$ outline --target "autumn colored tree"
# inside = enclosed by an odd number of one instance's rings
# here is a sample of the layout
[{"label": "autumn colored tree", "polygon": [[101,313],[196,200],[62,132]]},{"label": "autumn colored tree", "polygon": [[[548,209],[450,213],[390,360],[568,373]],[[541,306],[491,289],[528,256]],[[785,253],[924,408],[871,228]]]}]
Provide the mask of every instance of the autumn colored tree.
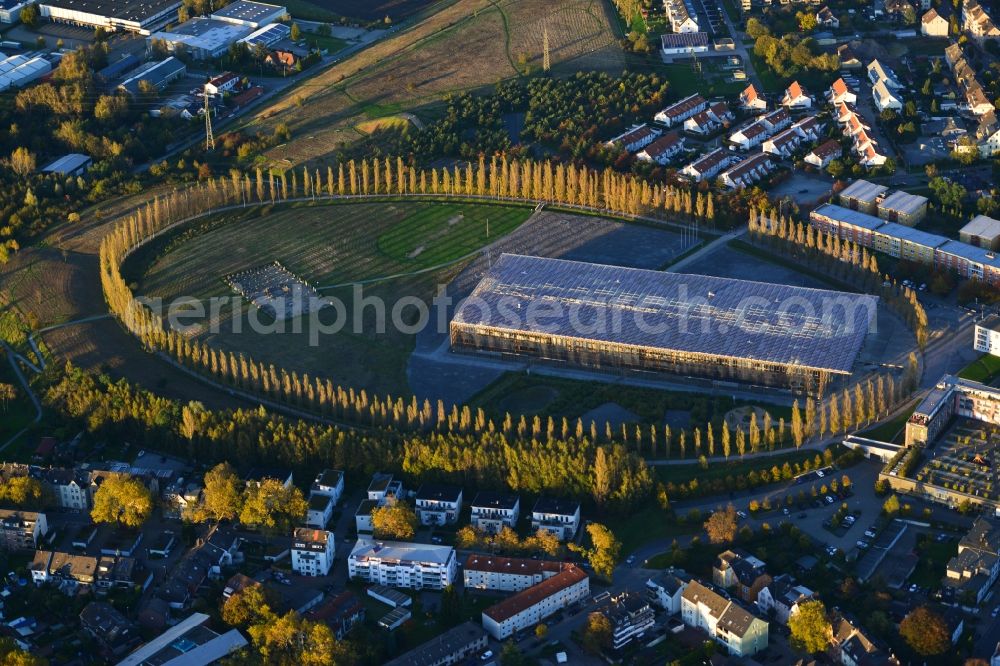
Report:
[{"label": "autumn colored tree", "polygon": [[238,518],[242,524],[261,529],[268,533],[286,532],[305,519],[308,505],[300,490],[293,486],[286,488],[278,479],[266,478],[259,483],[250,485],[244,493],[244,501]]},{"label": "autumn colored tree", "polygon": [[272,610],[271,603],[263,586],[258,584],[249,586],[230,596],[222,605],[222,619],[229,625],[241,629],[246,629],[252,625],[273,622],[276,617]]},{"label": "autumn colored tree", "polygon": [[234,520],[241,514],[245,484],[228,462],[224,462],[217,465],[206,473],[204,477],[204,487],[202,501],[195,506],[190,517],[194,522],[202,522],[208,520],[219,522],[223,520]]},{"label": "autumn colored tree", "polygon": [[149,518],[154,507],[153,495],[140,480],[124,475],[113,475],[104,479],[94,496],[91,518],[96,523],[113,523],[123,527],[138,528]]},{"label": "autumn colored tree", "polygon": [[723,510],[715,510],[704,524],[710,543],[717,544],[730,543],[735,539],[737,528],[737,519],[735,507],[731,503]]},{"label": "autumn colored tree", "polygon": [[584,555],[593,569],[595,574],[606,580],[611,580],[614,568],[620,555],[621,545],[613,533],[604,525],[597,523],[591,523],[587,525],[586,530],[590,538],[590,547],[586,548],[574,543],[569,543],[569,548]]},{"label": "autumn colored tree", "polygon": [[414,537],[418,523],[417,516],[409,504],[401,500],[390,500],[386,505],[379,507],[372,511],[371,517],[374,534],[376,538],[385,539],[410,540]]},{"label": "autumn colored tree", "polygon": [[43,504],[44,490],[41,482],[33,478],[25,476],[16,476],[8,479],[0,484],[0,502],[19,507],[36,506]]},{"label": "autumn colored tree", "polygon": [[585,651],[594,655],[598,655],[605,649],[611,647],[612,631],[611,623],[603,613],[597,612],[591,612],[588,616],[587,622],[583,630],[581,638],[581,642]]},{"label": "autumn colored tree", "polygon": [[926,606],[920,606],[906,615],[899,625],[899,633],[913,650],[922,656],[930,656],[942,654],[951,647],[951,639],[947,623],[941,615]]},{"label": "autumn colored tree", "polygon": [[800,604],[797,612],[789,616],[788,623],[793,646],[799,649],[814,654],[823,652],[826,648],[832,635],[832,627],[825,606],[822,601],[812,600]]}]

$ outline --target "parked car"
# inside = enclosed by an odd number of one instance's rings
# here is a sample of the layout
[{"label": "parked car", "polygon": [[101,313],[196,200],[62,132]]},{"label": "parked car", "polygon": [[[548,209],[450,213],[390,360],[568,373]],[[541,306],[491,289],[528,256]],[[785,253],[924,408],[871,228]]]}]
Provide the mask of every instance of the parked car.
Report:
[{"label": "parked car", "polygon": [[485,661],[492,658],[494,654],[492,650],[486,650],[480,657],[481,661]]},{"label": "parked car", "polygon": [[867,529],[864,533],[864,537],[872,538],[876,537],[876,532],[872,529]]},{"label": "parked car", "polygon": [[745,512],[741,511],[737,511],[736,515],[741,519],[745,519],[747,518],[747,514]]},{"label": "parked car", "polygon": [[831,504],[835,502],[834,498],[828,495],[824,497],[826,504]]},{"label": "parked car", "polygon": [[866,549],[869,547],[869,543],[865,541],[861,540],[857,540],[856,544],[859,549]]}]

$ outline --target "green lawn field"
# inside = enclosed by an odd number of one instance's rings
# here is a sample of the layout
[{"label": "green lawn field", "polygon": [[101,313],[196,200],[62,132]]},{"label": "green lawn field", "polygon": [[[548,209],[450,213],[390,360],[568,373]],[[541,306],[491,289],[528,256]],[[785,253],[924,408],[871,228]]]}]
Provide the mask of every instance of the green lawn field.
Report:
[{"label": "green lawn field", "polygon": [[[310,345],[308,325],[297,331],[290,321],[268,333],[250,331],[250,307],[241,301],[237,312],[225,304],[210,321],[219,321],[216,333],[202,321],[193,334],[223,349],[243,353],[292,370],[328,377],[347,386],[404,395],[409,392],[406,377],[406,359],[413,346],[413,336],[396,331],[390,323],[378,332],[376,308],[365,308],[362,317],[354,318],[355,283],[363,283],[363,298],[381,298],[388,314],[398,298],[412,295],[428,303],[440,285],[451,281],[470,260],[462,259],[517,228],[531,215],[532,207],[454,203],[384,201],[376,202],[267,207],[234,213],[207,220],[170,238],[125,269],[129,279],[138,283],[137,294],[169,300],[184,296],[202,300],[235,296],[223,279],[228,274],[279,261],[290,271],[319,289],[324,297],[338,298],[345,304],[345,327],[334,335],[322,335],[317,346]],[[325,309],[321,320],[329,325],[338,317],[334,308]]]}]

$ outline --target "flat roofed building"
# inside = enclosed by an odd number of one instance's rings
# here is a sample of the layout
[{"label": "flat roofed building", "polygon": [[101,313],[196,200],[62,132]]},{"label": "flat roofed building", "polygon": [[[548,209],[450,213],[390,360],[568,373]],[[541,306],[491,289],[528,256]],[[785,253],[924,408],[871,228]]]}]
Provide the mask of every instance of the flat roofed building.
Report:
[{"label": "flat roofed building", "polygon": [[72,153],[62,156],[41,169],[45,173],[53,173],[65,176],[75,176],[82,175],[92,163],[92,159],[88,156],[83,154]]},{"label": "flat roofed building", "polygon": [[47,518],[45,513],[16,510],[0,509],[0,547],[9,550],[35,549],[42,539],[48,532]]},{"label": "flat roofed building", "polygon": [[238,23],[232,23],[211,18],[197,17],[180,24],[169,31],[162,31],[152,34],[148,39],[151,44],[155,41],[163,44],[170,52],[175,52],[179,49],[194,58],[201,60],[217,58],[226,53],[230,46],[250,34],[254,29]]},{"label": "flat roofed building", "polygon": [[333,498],[327,495],[317,494],[312,494],[308,501],[307,514],[305,524],[306,526],[320,529],[325,529],[333,513],[334,505]]},{"label": "flat roofed building", "polygon": [[517,592],[528,588],[562,571],[567,565],[555,561],[520,558],[512,558],[475,554],[470,554],[463,567],[464,589],[491,590]]},{"label": "flat roofed building", "polygon": [[981,321],[977,321],[975,325],[974,348],[978,352],[990,354],[996,356],[1000,356],[1000,316],[994,315],[990,315]]},{"label": "flat roofed building", "polygon": [[915,195],[902,191],[896,191],[880,200],[877,208],[879,217],[908,226],[914,226],[926,216],[928,203],[928,198],[919,195]]},{"label": "flat roofed building", "polygon": [[210,617],[203,613],[194,613],[156,638],[142,646],[119,662],[117,666],[185,666],[197,664],[211,664],[247,646],[248,642],[236,628],[220,635],[206,626]]},{"label": "flat roofed building", "polygon": [[392,587],[412,589],[443,589],[453,583],[457,568],[456,556],[453,547],[424,544],[374,540],[362,537],[358,539],[348,559],[349,577]]},{"label": "flat roofed building", "polygon": [[968,279],[975,279],[994,286],[1000,285],[1000,261],[994,251],[978,247],[957,241],[951,240],[935,249],[935,266],[958,273],[960,277]]},{"label": "flat roofed building", "polygon": [[[0,0],[0,23],[7,24],[14,24],[20,22],[20,11],[30,4],[30,0]],[[0,54],[1,59],[3,54]]]},{"label": "flat roofed building", "polygon": [[262,26],[239,41],[251,45],[260,44],[266,47],[272,46],[278,42],[290,38],[291,28],[285,24],[277,23]]},{"label": "flat roofed building", "polygon": [[484,610],[482,614],[483,627],[494,639],[502,641],[517,632],[540,623],[546,618],[589,595],[589,578],[585,572],[573,565],[568,565],[563,571]]},{"label": "flat roofed building", "polygon": [[463,505],[463,492],[460,487],[443,484],[423,484],[416,493],[415,500],[415,508],[418,518],[423,525],[443,525],[457,522]]},{"label": "flat roofed building", "polygon": [[472,621],[467,621],[437,636],[415,648],[386,663],[385,666],[449,666],[453,664],[463,663],[488,648],[488,637],[483,628],[476,625]]},{"label": "flat roofed building", "polygon": [[335,539],[333,533],[322,529],[296,528],[293,533],[291,554],[292,564],[292,570],[303,576],[327,576],[333,563],[335,550]]},{"label": "flat roofed building", "polygon": [[319,473],[310,488],[310,495],[323,495],[332,497],[334,504],[338,503],[344,488],[344,473],[339,470],[326,469]]},{"label": "flat roofed building", "polygon": [[551,533],[561,540],[570,540],[575,536],[580,524],[580,503],[575,501],[548,497],[540,497],[536,502],[532,510],[531,522],[533,531],[543,529]]},{"label": "flat roofed building", "polygon": [[1000,221],[984,215],[978,215],[959,230],[960,241],[985,249],[994,250],[1000,249]]},{"label": "flat roofed building", "polygon": [[646,581],[647,597],[651,603],[655,604],[666,610],[668,614],[675,614],[681,611],[681,595],[691,578],[685,571],[671,567]]},{"label": "flat roofed building", "polygon": [[839,193],[840,204],[844,207],[874,215],[877,211],[878,199],[888,191],[888,187],[860,179],[854,182]]},{"label": "flat roofed building", "polygon": [[600,611],[608,620],[611,626],[612,634],[612,649],[619,650],[637,638],[642,637],[646,631],[653,627],[655,620],[654,612],[647,599],[635,592],[625,591],[610,600]]},{"label": "flat roofed building", "polygon": [[255,29],[268,24],[279,23],[288,13],[286,7],[246,0],[237,0],[213,12],[211,16],[214,19],[245,26]]},{"label": "flat roofed building", "polygon": [[474,527],[485,532],[492,534],[498,533],[504,526],[515,529],[520,513],[520,501],[518,495],[511,493],[502,493],[490,491],[481,491],[476,494],[471,506],[471,521]]},{"label": "flat roofed building", "polygon": [[872,235],[872,248],[891,256],[928,265],[933,264],[934,260],[935,249],[949,242],[948,238],[927,232],[895,222],[888,222],[875,230]]},{"label": "flat roofed building", "polygon": [[[850,374],[876,308],[877,297],[697,275],[670,273],[554,259],[505,254],[496,261],[451,321],[452,348],[472,351],[526,355],[550,362],[593,368],[695,374],[778,385],[823,385],[831,374]],[[783,299],[796,298],[811,302],[823,316],[805,314],[791,315],[782,308],[759,307],[749,314],[744,306],[750,297],[761,303],[781,303]],[[596,333],[574,331],[573,320],[578,314],[586,322],[615,322]],[[536,317],[505,316],[535,309],[537,301],[546,303],[546,313],[564,313],[564,317],[546,315],[543,327]],[[848,306],[829,313],[829,298]],[[574,318],[565,317],[566,309],[573,311]]]},{"label": "flat roofed building", "polygon": [[41,16],[52,21],[94,28],[102,28],[113,31],[128,31],[146,35],[166,24],[177,19],[177,12],[181,5],[180,0],[45,0],[38,5]]},{"label": "flat roofed building", "polygon": [[186,74],[186,65],[178,59],[171,56],[162,61],[151,63],[138,68],[119,84],[118,88],[134,97],[140,93],[140,81],[148,81],[157,91],[162,91],[173,81],[178,79]]}]

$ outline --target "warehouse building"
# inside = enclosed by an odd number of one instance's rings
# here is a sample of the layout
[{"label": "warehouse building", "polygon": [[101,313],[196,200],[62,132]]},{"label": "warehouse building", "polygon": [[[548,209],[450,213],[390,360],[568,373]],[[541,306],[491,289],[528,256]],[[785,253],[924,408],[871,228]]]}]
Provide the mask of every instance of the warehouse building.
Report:
[{"label": "warehouse building", "polygon": [[170,22],[177,20],[177,12],[181,5],[180,0],[45,0],[39,4],[40,15],[52,21],[93,28],[103,28],[110,31],[125,31],[148,35]]},{"label": "warehouse building", "polygon": [[0,92],[13,88],[20,88],[36,80],[52,71],[52,67],[48,60],[42,57],[36,57],[28,59],[23,56],[14,56],[4,62],[12,61],[19,63],[0,74]]},{"label": "warehouse building", "polygon": [[169,57],[162,61],[149,63],[137,69],[118,85],[120,89],[132,96],[139,94],[141,81],[147,81],[159,91],[164,90],[168,84],[186,74],[186,65],[175,57]]},{"label": "warehouse building", "polygon": [[0,0],[0,23],[7,24],[14,24],[20,22],[20,11],[31,3],[29,0]]},{"label": "warehouse building", "polygon": [[254,29],[244,25],[208,18],[198,17],[185,22],[168,31],[155,32],[148,39],[150,46],[154,41],[164,44],[169,51],[174,52],[180,50],[199,60],[211,59],[219,57],[226,53],[230,46],[249,35]]},{"label": "warehouse building", "polygon": [[79,176],[86,172],[89,167],[92,163],[92,159],[87,155],[75,153],[62,156],[41,169],[43,173],[57,174],[64,176]]},{"label": "warehouse building", "polygon": [[[819,390],[835,375],[849,375],[876,313],[877,297],[697,275],[670,273],[554,259],[503,254],[458,309],[449,329],[453,349],[488,353],[501,356],[527,356],[547,362],[605,370],[674,373]],[[798,309],[786,307],[791,302],[809,304]]]},{"label": "warehouse building", "polygon": [[250,46],[259,44],[265,47],[269,47],[283,40],[290,38],[291,31],[290,27],[284,24],[268,24],[256,30],[239,41]]},{"label": "warehouse building", "polygon": [[237,0],[212,13],[211,18],[221,21],[248,27],[255,30],[264,26],[281,21],[288,13],[286,7],[246,0]]}]

